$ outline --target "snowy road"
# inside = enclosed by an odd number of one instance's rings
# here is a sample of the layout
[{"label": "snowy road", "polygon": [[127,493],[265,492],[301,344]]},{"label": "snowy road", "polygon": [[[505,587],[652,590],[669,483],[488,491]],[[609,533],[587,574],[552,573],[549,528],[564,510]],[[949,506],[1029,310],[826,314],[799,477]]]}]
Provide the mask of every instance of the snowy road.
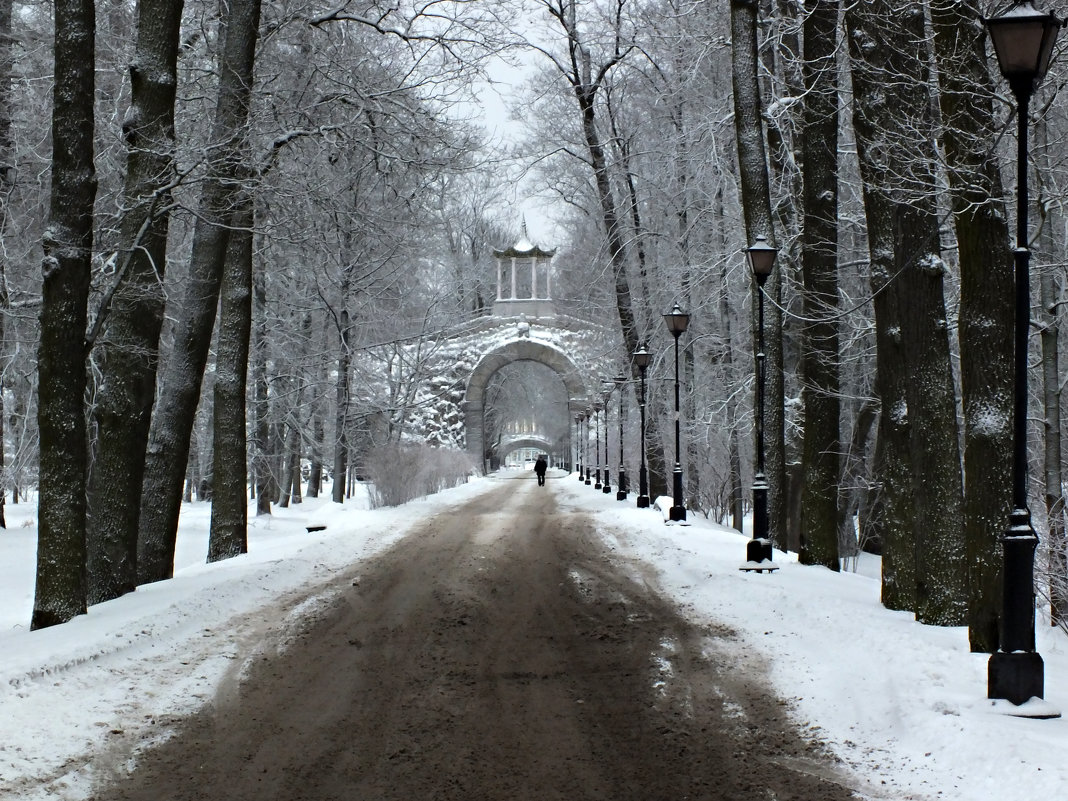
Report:
[{"label": "snowy road", "polygon": [[401,800],[515,801],[663,799],[848,799],[847,780],[787,722],[783,704],[766,691],[765,678],[750,654],[740,670],[739,642],[728,628],[688,624],[656,591],[651,575],[607,552],[589,517],[553,501],[553,481],[539,488],[530,474],[437,514],[390,549],[336,577],[339,591],[298,630],[245,642],[215,700],[159,747],[141,754],[129,776],[130,753],[114,752],[111,769],[97,764],[96,801],[226,798],[230,801]]}]

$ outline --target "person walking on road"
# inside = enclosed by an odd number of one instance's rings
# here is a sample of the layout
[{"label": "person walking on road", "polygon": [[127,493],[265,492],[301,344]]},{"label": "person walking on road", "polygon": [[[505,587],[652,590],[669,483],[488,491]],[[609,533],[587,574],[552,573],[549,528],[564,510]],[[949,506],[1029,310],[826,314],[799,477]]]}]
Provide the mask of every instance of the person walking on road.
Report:
[{"label": "person walking on road", "polygon": [[547,468],[547,462],[544,455],[539,455],[534,466],[534,472],[536,473],[539,486],[544,486],[545,482],[545,476]]}]

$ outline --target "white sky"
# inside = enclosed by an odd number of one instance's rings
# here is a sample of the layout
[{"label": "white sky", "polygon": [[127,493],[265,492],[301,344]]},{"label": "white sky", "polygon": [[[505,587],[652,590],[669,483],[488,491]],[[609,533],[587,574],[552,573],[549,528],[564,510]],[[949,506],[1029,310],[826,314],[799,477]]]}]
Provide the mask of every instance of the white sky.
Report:
[{"label": "white sky", "polygon": [[[1026,801],[1068,798],[1068,719],[1032,720],[1006,716],[985,697],[987,656],[969,653],[966,629],[919,626],[908,613],[886,611],[879,603],[878,560],[866,561],[858,574],[797,565],[795,558],[776,552],[777,574],[742,574],[746,537],[698,518],[688,526],[665,525],[661,514],[622,502],[551,470],[549,485],[563,511],[588,512],[615,554],[650,565],[663,587],[693,620],[722,622],[739,631],[740,657],[768,663],[772,681],[798,724],[829,743],[867,798],[921,801]],[[91,609],[89,614],[40,632],[30,632],[36,530],[31,504],[7,505],[8,528],[0,534],[0,799],[85,801],[102,766],[99,757],[145,738],[165,738],[173,721],[206,703],[225,676],[241,675],[242,661],[267,628],[286,628],[321,601],[320,589],[338,570],[385,548],[430,516],[497,486],[493,476],[396,509],[367,511],[358,500],[341,507],[319,498],[250,522],[250,554],[213,565],[203,565],[210,506],[186,503],[180,529],[176,577]],[[1040,623],[1038,647],[1044,659],[1047,703],[1068,711],[1068,638]],[[516,483],[520,491],[538,491],[533,479]],[[308,535],[308,523],[326,523],[327,530]]]}]

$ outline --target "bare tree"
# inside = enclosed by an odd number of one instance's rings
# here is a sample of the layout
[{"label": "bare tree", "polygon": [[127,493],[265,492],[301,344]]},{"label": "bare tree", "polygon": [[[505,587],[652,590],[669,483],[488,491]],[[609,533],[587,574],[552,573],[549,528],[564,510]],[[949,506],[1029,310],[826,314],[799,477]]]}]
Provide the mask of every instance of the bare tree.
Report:
[{"label": "bare tree", "polygon": [[88,485],[88,553],[89,603],[98,603],[134,590],[137,584],[137,546],[140,497],[155,384],[164,302],[162,281],[165,271],[172,183],[174,179],[174,118],[182,0],[144,0],[138,3],[137,45],[130,68],[131,98],[123,128],[127,149],[126,174],[116,274],[99,310],[89,337],[89,346],[98,345],[97,368],[103,375],[92,412],[96,445]]},{"label": "bare tree", "polygon": [[152,417],[141,502],[138,571],[139,584],[171,578],[183,478],[200,389],[212,333],[229,236],[229,229],[239,191],[238,168],[247,158],[246,130],[260,12],[260,0],[232,0],[226,19],[226,29],[220,69],[220,80],[212,138],[214,153],[208,167],[193,238],[190,269],[174,337],[174,351],[166,363],[159,403]]},{"label": "bare tree", "polygon": [[87,611],[87,592],[85,566],[86,530],[85,478],[87,465],[83,400],[86,385],[85,338],[93,240],[93,210],[97,187],[94,159],[95,12],[92,0],[56,0],[52,129],[53,148],[49,224],[43,240],[42,295],[38,357],[40,457],[37,569],[31,628],[38,629],[61,623]]},{"label": "bare tree", "polygon": [[[773,228],[767,154],[763,122],[764,109],[760,90],[757,33],[758,2],[754,0],[731,0],[731,35],[735,130],[742,201],[747,241],[753,242],[762,235],[774,246],[776,240]],[[786,544],[784,493],[786,482],[784,442],[782,323],[781,304],[781,270],[775,270],[763,287],[770,302],[766,304],[767,402],[765,408],[765,431],[767,435],[767,458],[769,534],[781,548]],[[753,306],[755,311],[757,299],[754,295]]]},{"label": "bare tree", "polygon": [[801,538],[800,561],[839,570],[838,525],[840,432],[838,306],[838,102],[837,71],[839,0],[816,0],[803,23],[805,93],[802,136],[803,206],[804,218],[801,251],[803,281],[802,398],[804,406],[803,483],[800,526]]},{"label": "bare tree", "polygon": [[[888,441],[882,455],[905,460],[907,466],[881,462],[883,483],[907,478],[907,486],[893,487],[888,499],[901,499],[898,492],[911,496],[911,515],[899,519],[884,508],[884,524],[901,525],[901,537],[884,536],[884,564],[915,569],[911,586],[884,570],[884,602],[914,609],[918,621],[943,625],[963,624],[967,606],[967,577],[963,553],[962,492],[955,395],[943,293],[944,264],[941,258],[935,195],[932,104],[924,8],[902,0],[872,0],[846,9],[854,94],[853,117],[864,187],[873,289],[886,297],[876,303],[877,345],[887,351],[880,354],[878,385],[885,424],[879,431],[892,436],[908,427],[908,454],[897,440]],[[901,594],[895,600],[888,588]]]}]

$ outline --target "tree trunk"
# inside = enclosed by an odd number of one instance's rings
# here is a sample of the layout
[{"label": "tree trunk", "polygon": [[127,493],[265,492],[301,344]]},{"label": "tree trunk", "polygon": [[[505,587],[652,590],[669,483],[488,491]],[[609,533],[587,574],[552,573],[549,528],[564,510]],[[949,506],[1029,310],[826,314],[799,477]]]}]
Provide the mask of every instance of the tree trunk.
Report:
[{"label": "tree trunk", "polygon": [[167,366],[159,404],[152,419],[141,508],[141,538],[139,542],[139,580],[142,584],[172,577],[174,550],[180,507],[181,467],[185,464],[205,365],[211,340],[228,240],[228,230],[238,192],[237,166],[246,156],[245,126],[247,122],[260,9],[259,0],[234,0],[227,18],[219,91],[211,141],[221,144],[219,158],[211,163],[202,196],[194,232],[188,282],[175,332],[174,353]]},{"label": "tree trunk", "polygon": [[[1057,273],[1052,265],[1045,265],[1040,273],[1042,370],[1043,380],[1044,434],[1043,467],[1044,494],[1048,531],[1050,622],[1053,626],[1063,625],[1068,619],[1068,537],[1065,526],[1065,499],[1063,487],[1060,402],[1061,392],[1059,365],[1059,316],[1058,303],[1062,291]],[[1051,238],[1047,233],[1044,252],[1053,253]],[[1046,224],[1042,231],[1047,232],[1050,226]]]},{"label": "tree trunk", "polygon": [[[10,201],[15,179],[15,156],[11,133],[11,126],[14,109],[13,89],[11,79],[13,61],[12,48],[12,18],[13,0],[0,0],[0,241],[8,237],[8,224],[10,217]],[[0,472],[5,478],[0,484],[0,528],[6,528],[5,513],[7,485],[11,484],[13,503],[18,504],[18,491],[16,483],[7,479],[5,446],[5,406],[3,396],[6,374],[6,370],[0,372]],[[0,253],[0,342],[3,346],[5,364],[7,363],[6,318],[10,310],[10,298],[7,282],[8,267],[6,254]]]},{"label": "tree trunk", "polygon": [[930,5],[940,82],[940,106],[944,124],[942,140],[945,153],[960,266],[959,348],[964,418],[964,524],[965,552],[969,573],[968,624],[971,651],[993,653],[999,646],[1002,551],[999,537],[1007,526],[1011,507],[1012,461],[1005,455],[1012,453],[1014,290],[1014,269],[1001,176],[994,158],[996,122],[993,106],[994,93],[986,53],[982,20],[972,4],[955,0],[934,0]]},{"label": "tree trunk", "polygon": [[878,419],[877,406],[870,400],[863,403],[856,415],[849,447],[843,458],[841,491],[845,496],[839,508],[838,528],[839,534],[839,548],[842,552],[844,542],[856,542],[859,550],[877,554],[881,552],[881,543],[867,543],[861,531],[859,538],[854,518],[862,512],[870,478],[867,460],[873,430]]},{"label": "tree trunk", "polygon": [[[893,300],[876,302],[877,346],[890,351],[878,370],[883,419],[891,429],[909,426],[907,466],[883,463],[882,468],[893,481],[909,476],[907,491],[912,497],[911,550],[895,530],[884,536],[884,594],[886,598],[887,556],[893,568],[912,561],[914,609],[919,622],[957,626],[965,621],[967,584],[961,516],[962,491],[955,398],[943,295],[943,274],[934,191],[931,106],[923,8],[902,0],[875,0],[850,6],[846,12],[854,90],[854,116],[872,258],[873,289],[880,289]],[[903,458],[897,439],[883,456]],[[908,589],[891,603],[907,603]],[[901,431],[887,430],[889,437]]]},{"label": "tree trunk", "polygon": [[168,187],[174,172],[174,107],[177,82],[176,67],[183,0],[143,0],[138,3],[137,43],[131,69],[131,103],[123,127],[128,153],[123,205],[126,210],[120,222],[121,251],[117,255],[121,266],[110,303],[100,309],[94,327],[104,331],[97,359],[103,378],[97,393],[94,414],[95,451],[88,487],[88,573],[90,605],[133,591],[137,583],[137,546],[141,491],[157,370],[159,337],[163,319],[164,299],[162,281],[166,265],[170,194]]},{"label": "tree trunk", "polygon": [[83,402],[86,387],[85,338],[93,243],[93,213],[97,184],[94,162],[95,12],[92,0],[54,0],[55,29],[50,220],[43,237],[42,288],[38,358],[39,496],[36,580],[31,629],[39,629],[67,621],[87,611],[85,486],[87,462],[85,420]]},{"label": "tree trunk", "polygon": [[349,316],[347,310],[342,310],[340,317],[339,346],[337,375],[336,398],[334,469],[333,473],[332,500],[336,503],[343,503],[345,495],[345,482],[348,465],[348,421],[349,387],[351,362]]},{"label": "tree trunk", "polygon": [[[765,236],[774,247],[776,238],[773,228],[768,171],[762,119],[764,111],[759,86],[757,44],[757,21],[758,3],[753,0],[731,0],[732,75],[735,129],[747,243],[753,243],[758,236]],[[785,436],[781,296],[781,269],[773,272],[763,287],[770,302],[765,303],[766,339],[766,382],[765,425],[769,532],[779,548],[786,545],[785,489],[786,485]],[[757,299],[754,295],[753,304],[755,320]]]},{"label": "tree trunk", "polygon": [[252,347],[254,396],[253,407],[254,412],[253,433],[254,444],[253,465],[257,505],[256,515],[270,515],[273,496],[271,489],[270,436],[268,381],[267,369],[268,353],[266,281],[263,266],[258,267],[254,259],[253,266],[253,284],[254,322]]},{"label": "tree trunk", "polygon": [[[1059,362],[1059,343],[1060,303],[1064,288],[1061,268],[1055,264],[1059,250],[1054,232],[1062,230],[1064,221],[1056,202],[1045,196],[1045,184],[1043,180],[1038,206],[1043,211],[1039,240],[1039,251],[1047,261],[1039,271],[1040,312],[1037,320],[1041,336],[1042,392],[1044,414],[1043,461],[1044,500],[1048,531],[1047,539],[1050,625],[1064,627],[1068,622],[1068,535],[1065,518],[1065,501],[1062,464],[1061,381]],[[1036,155],[1040,165],[1039,175],[1049,175],[1053,171],[1047,121],[1044,117],[1036,126],[1037,140]]]},{"label": "tree trunk", "polygon": [[819,0],[813,4],[804,24],[804,54],[805,100],[802,137],[803,209],[802,271],[804,328],[801,357],[804,417],[799,562],[839,570],[838,528],[840,427],[837,245],[838,209],[838,132],[837,41],[839,0]]},{"label": "tree trunk", "polygon": [[253,200],[246,193],[241,198],[233,219],[222,283],[214,390],[213,439],[213,495],[207,560],[212,562],[247,553],[247,515],[246,382],[252,314]]}]

